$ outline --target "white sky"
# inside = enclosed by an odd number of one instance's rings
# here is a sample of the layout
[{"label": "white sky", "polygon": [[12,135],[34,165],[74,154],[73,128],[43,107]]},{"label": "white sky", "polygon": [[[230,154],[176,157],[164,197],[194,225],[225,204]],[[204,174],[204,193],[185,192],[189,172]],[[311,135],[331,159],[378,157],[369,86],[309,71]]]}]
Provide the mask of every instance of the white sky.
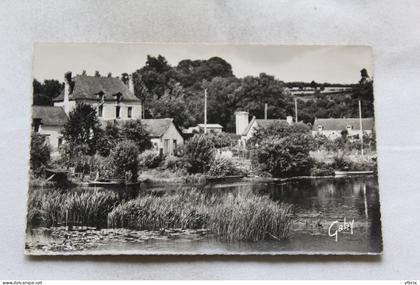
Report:
[{"label": "white sky", "polygon": [[41,81],[45,79],[55,79],[63,81],[65,71],[71,71],[75,74],[80,74],[85,69],[88,75],[93,75],[97,69],[104,77],[110,72],[115,76],[119,75],[124,72],[130,73],[144,66],[148,54],[155,56],[159,54],[163,55],[171,65],[175,65],[182,59],[207,59],[214,56],[221,57],[231,64],[234,74],[238,77],[243,77],[247,75],[257,75],[262,72],[273,75],[278,79],[285,81],[302,81],[309,82],[313,80],[317,82],[346,83],[356,83],[360,78],[360,70],[365,67],[371,76],[373,72],[372,49],[367,46],[299,46],[273,45],[228,45],[152,44],[86,43],[82,44],[60,43],[37,43],[34,47],[33,74],[35,78]]}]

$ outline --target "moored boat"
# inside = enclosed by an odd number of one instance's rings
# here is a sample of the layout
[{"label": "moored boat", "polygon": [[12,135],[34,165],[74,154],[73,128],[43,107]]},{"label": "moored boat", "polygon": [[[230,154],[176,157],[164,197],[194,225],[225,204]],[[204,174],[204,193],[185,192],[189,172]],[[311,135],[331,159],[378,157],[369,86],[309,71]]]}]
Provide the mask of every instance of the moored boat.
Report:
[{"label": "moored boat", "polygon": [[337,171],[336,169],[335,174],[336,177],[351,176],[366,175],[370,175],[374,174],[374,171]]}]

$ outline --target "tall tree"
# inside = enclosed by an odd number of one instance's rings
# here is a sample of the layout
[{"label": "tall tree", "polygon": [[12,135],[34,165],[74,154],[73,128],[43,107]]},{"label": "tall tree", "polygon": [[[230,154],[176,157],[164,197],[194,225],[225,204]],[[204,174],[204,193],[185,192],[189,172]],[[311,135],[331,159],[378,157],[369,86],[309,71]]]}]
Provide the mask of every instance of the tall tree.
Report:
[{"label": "tall tree", "polygon": [[66,142],[69,146],[71,152],[75,147],[80,146],[85,146],[85,154],[91,155],[95,153],[98,140],[99,140],[103,133],[98,119],[96,115],[96,110],[91,106],[87,104],[81,103],[77,104],[75,109],[70,112],[68,122],[64,126],[63,132],[63,137]]}]

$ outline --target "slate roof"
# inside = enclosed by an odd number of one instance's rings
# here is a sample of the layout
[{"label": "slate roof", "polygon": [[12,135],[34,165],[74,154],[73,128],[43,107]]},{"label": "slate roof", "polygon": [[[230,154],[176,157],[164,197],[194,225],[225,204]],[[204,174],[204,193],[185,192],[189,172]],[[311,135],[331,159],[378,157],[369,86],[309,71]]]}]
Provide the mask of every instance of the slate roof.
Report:
[{"label": "slate roof", "polygon": [[248,133],[251,129],[255,122],[257,124],[259,128],[263,128],[264,129],[276,124],[284,123],[288,123],[287,122],[286,120],[278,119],[266,119],[268,120],[262,119],[257,119],[254,117],[250,122],[242,134],[243,135],[247,135]]},{"label": "slate roof", "polygon": [[[320,124],[323,128],[323,130],[332,130],[339,131],[346,130],[347,126],[351,125],[353,130],[360,130],[359,118],[330,118],[328,119],[315,119],[314,124],[312,129],[313,131],[317,131]],[[362,118],[362,126],[364,130],[373,130],[374,128],[374,119],[372,118]]]},{"label": "slate roof", "polygon": [[62,126],[68,121],[68,117],[64,111],[65,110],[61,107],[45,106],[32,106],[32,119],[39,119],[41,120],[41,124],[47,126]]},{"label": "slate roof", "polygon": [[141,121],[145,128],[149,133],[150,137],[160,137],[164,135],[164,134],[173,123],[173,119],[169,118],[165,118],[161,119],[142,119]]},{"label": "slate roof", "polygon": [[[108,101],[117,99],[115,95],[120,93],[122,96],[120,101],[140,101],[128,88],[119,78],[111,77],[99,77],[83,75],[78,75],[74,77],[74,87],[72,92],[69,96],[69,100],[84,99],[98,100],[98,93],[103,92],[104,96],[104,99]],[[64,92],[63,92],[52,101],[64,101]]]}]

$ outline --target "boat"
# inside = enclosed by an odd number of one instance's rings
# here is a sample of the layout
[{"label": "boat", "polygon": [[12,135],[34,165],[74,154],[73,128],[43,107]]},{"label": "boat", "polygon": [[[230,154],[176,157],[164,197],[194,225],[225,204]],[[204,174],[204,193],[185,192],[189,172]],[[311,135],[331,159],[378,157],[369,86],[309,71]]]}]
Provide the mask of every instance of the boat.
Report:
[{"label": "boat", "polygon": [[106,188],[125,187],[139,187],[140,185],[140,181],[134,182],[128,182],[123,179],[99,179],[97,180],[89,181],[88,184],[89,187],[99,187]]},{"label": "boat", "polygon": [[353,176],[370,175],[374,174],[374,171],[337,171],[336,169],[335,174],[336,177]]}]

